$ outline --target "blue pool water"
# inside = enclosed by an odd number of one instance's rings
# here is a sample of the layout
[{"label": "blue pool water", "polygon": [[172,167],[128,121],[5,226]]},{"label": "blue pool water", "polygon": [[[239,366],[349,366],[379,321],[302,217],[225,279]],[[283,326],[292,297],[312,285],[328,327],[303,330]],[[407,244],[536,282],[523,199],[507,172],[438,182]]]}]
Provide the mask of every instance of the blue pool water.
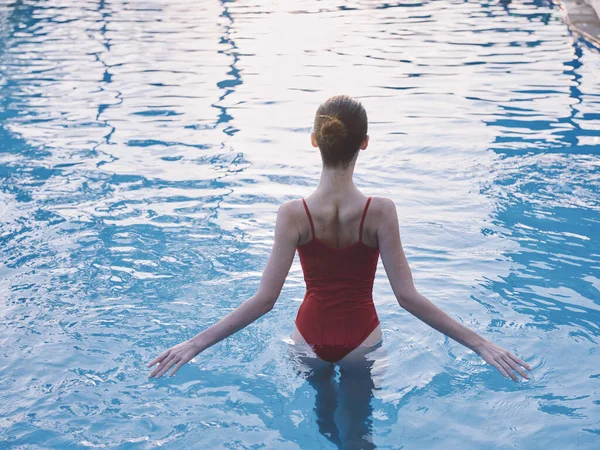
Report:
[{"label": "blue pool water", "polygon": [[288,352],[293,320],[304,292],[302,273],[296,259],[275,309],[252,325],[203,353],[172,378],[148,381],[146,363],[160,352],[209,326],[255,292],[271,246],[275,216],[279,203],[308,195],[319,179],[320,159],[308,140],[316,106],[331,94],[346,93],[361,98],[370,117],[371,146],[360,157],[355,180],[365,194],[392,197],[398,207],[403,242],[418,290],[469,327],[526,359],[534,368],[532,381],[518,384],[504,378],[474,354],[418,321],[398,306],[380,265],[373,294],[385,337],[371,374],[375,386],[362,409],[377,449],[600,449],[600,53],[567,31],[559,9],[548,1],[308,1],[291,2],[158,0],[150,2],[27,0],[0,4],[0,448],[335,449],[317,422],[315,390]]}]

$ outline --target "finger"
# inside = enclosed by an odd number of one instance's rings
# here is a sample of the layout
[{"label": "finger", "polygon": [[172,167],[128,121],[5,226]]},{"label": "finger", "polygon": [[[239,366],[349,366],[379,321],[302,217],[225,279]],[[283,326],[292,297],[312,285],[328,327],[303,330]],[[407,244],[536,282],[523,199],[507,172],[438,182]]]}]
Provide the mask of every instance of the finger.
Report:
[{"label": "finger", "polygon": [[495,361],[494,360],[491,364],[505,377],[503,378],[509,378],[509,376],[502,366]]},{"label": "finger", "polygon": [[170,373],[169,377],[171,377],[175,375],[175,374],[179,369],[181,367],[185,364],[185,362],[184,360],[180,360],[174,368],[172,372]]},{"label": "finger", "polygon": [[513,381],[518,382],[518,379],[514,373],[511,369],[507,362],[505,362],[500,356],[500,360],[496,360],[505,370]]},{"label": "finger", "polygon": [[505,355],[503,358],[505,362],[507,362],[511,368],[517,372],[525,379],[529,379],[529,377],[524,371],[516,362],[511,359],[510,355]]},{"label": "finger", "polygon": [[170,350],[170,349],[157,356],[154,360],[147,364],[147,367],[151,367],[152,366],[163,359],[169,354]]},{"label": "finger", "polygon": [[155,370],[154,373],[156,378],[158,379],[164,372],[165,367],[170,367],[169,363],[175,358],[175,355],[171,355],[163,361],[161,363]]},{"label": "finger", "polygon": [[173,354],[171,354],[158,365],[153,371],[150,375],[150,378],[157,375],[164,367],[166,363],[175,357],[175,355]]},{"label": "finger", "polygon": [[517,363],[528,370],[532,370],[531,366],[518,357],[510,353],[509,352],[508,356]]},{"label": "finger", "polygon": [[167,360],[160,372],[158,373],[157,378],[159,378],[163,376],[179,359],[178,355],[173,357]]}]

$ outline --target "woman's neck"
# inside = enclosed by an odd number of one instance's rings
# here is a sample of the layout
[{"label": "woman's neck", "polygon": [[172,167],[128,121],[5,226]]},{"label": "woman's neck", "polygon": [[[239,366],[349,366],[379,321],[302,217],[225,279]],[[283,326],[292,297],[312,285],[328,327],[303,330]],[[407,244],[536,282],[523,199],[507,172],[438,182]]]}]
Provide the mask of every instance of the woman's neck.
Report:
[{"label": "woman's neck", "polygon": [[317,189],[320,193],[329,197],[339,198],[355,192],[357,189],[353,181],[354,164],[350,164],[347,168],[328,168],[327,166],[323,166],[319,185]]}]

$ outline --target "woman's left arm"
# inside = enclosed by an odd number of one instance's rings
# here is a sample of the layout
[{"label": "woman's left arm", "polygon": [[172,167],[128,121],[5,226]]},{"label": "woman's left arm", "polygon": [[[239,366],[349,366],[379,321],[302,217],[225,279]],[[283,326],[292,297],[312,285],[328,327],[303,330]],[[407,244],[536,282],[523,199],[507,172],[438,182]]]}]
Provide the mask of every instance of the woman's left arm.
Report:
[{"label": "woman's left arm", "polygon": [[172,376],[185,364],[201,352],[247,326],[272,309],[280,293],[293,261],[299,237],[292,215],[290,203],[285,203],[278,209],[273,247],[262,276],[258,291],[251,297],[222,319],[194,337],[175,346],[164,352],[149,363],[148,367],[159,364],[149,376],[159,378],[173,366],[175,366],[169,376]]},{"label": "woman's left arm", "polygon": [[486,362],[493,366],[506,378],[510,377],[515,381],[519,381],[513,371],[525,378],[530,378],[522,368],[531,370],[529,364],[501,347],[487,340],[462,324],[456,321],[424,296],[417,292],[413,282],[412,274],[401,243],[396,209],[394,203],[388,199],[384,199],[381,218],[377,234],[382,261],[395,295],[401,307],[433,328],[471,349],[481,356]]}]

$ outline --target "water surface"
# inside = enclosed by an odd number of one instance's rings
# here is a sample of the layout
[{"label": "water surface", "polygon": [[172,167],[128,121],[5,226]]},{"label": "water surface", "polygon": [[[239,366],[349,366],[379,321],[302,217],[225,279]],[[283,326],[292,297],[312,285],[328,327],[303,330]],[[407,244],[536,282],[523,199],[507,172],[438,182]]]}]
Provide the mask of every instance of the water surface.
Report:
[{"label": "water surface", "polygon": [[229,448],[326,449],[335,447],[317,428],[314,390],[288,356],[288,339],[305,286],[296,260],[275,308],[259,321],[200,355],[173,378],[148,381],[146,363],[162,350],[192,336],[232,310],[256,291],[271,246],[275,214],[280,203],[308,195],[318,182],[321,159],[308,140],[316,106],[332,94],[347,93],[361,99],[369,113],[371,144],[358,161],[356,181],[365,194],[391,197],[397,205],[403,242],[418,290],[469,327],[523,357],[534,366],[534,380],[519,385],[505,379],[469,351],[418,321],[398,306],[380,265],[373,293],[385,336],[381,356],[373,368],[372,433],[378,449],[500,449],[597,448],[600,437],[600,243],[600,54],[568,31],[557,8],[547,1],[309,1],[287,2],[170,0],[149,2],[26,0],[0,5],[0,447],[19,448]]}]

